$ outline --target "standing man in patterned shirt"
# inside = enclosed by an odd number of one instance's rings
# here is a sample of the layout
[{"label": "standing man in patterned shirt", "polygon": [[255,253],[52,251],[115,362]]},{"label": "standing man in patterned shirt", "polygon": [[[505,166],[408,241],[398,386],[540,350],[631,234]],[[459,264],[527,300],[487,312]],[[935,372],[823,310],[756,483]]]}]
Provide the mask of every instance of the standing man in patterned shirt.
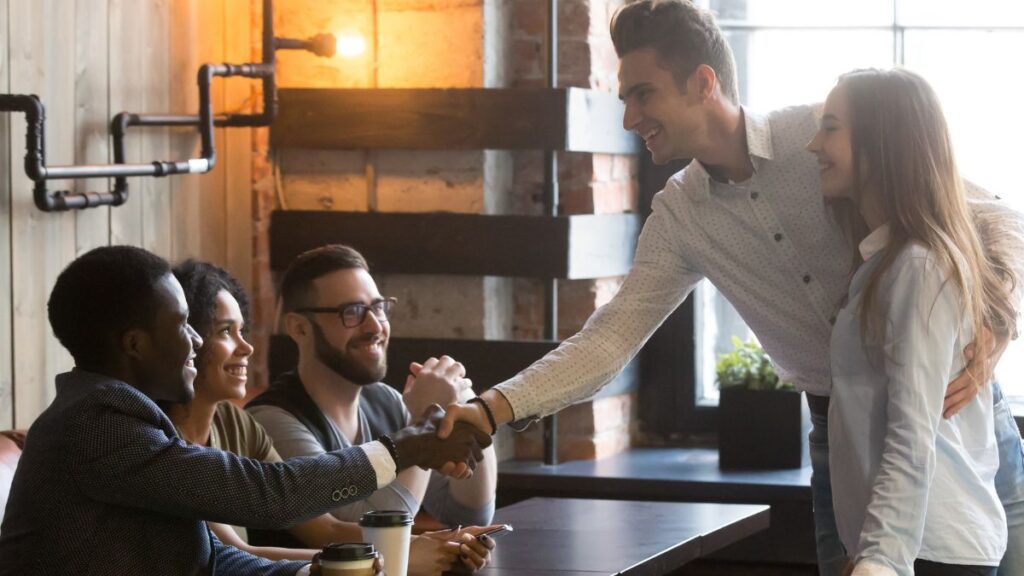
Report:
[{"label": "standing man in patterned shirt", "polygon": [[[451,406],[443,426],[460,419],[492,432],[488,409],[496,424],[536,419],[593,395],[622,369],[658,327],[705,277],[732,303],[772,357],[779,375],[807,394],[813,425],[811,435],[812,487],[819,569],[825,576],[841,575],[847,560],[836,533],[828,466],[827,409],[831,383],[828,344],[834,315],[846,291],[854,249],[826,213],[820,191],[819,171],[828,170],[803,149],[817,131],[820,108],[800,105],[761,116],[739,105],[734,57],[712,15],[684,0],[641,0],[621,8],[611,22],[611,36],[620,60],[620,96],[625,103],[624,127],[643,137],[655,163],[692,158],[688,167],[671,178],[655,201],[639,241],[633,267],[616,296],[591,317],[579,333],[513,378],[484,393],[480,402]],[[1021,457],[1021,439],[1004,400],[997,402],[996,434],[1001,446],[1000,493],[1009,520],[1010,542],[1001,575],[1024,575],[1024,464]],[[944,409],[947,418],[973,399],[988,377],[971,378],[967,371],[950,384]]]}]

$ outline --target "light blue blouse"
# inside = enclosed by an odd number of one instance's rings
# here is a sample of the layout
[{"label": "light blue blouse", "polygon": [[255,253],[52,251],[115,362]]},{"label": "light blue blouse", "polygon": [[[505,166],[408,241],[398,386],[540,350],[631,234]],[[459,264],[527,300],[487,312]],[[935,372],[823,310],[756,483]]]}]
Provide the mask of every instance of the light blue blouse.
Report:
[{"label": "light blue blouse", "polygon": [[870,343],[861,330],[859,313],[862,291],[882,257],[881,249],[888,243],[888,226],[875,230],[860,246],[865,262],[852,278],[847,305],[839,312],[831,336],[832,398],[829,413],[830,464],[836,520],[841,540],[858,567],[876,566],[886,573],[912,575],[915,558],[953,564],[997,566],[1006,548],[1006,518],[993,484],[998,462],[993,427],[991,387],[984,387],[976,399],[949,420],[941,416],[946,385],[964,368],[963,348],[973,339],[971,325],[963,310],[959,291],[933,252],[918,244],[907,245],[880,281],[877,297],[878,309],[887,323],[884,343]]}]

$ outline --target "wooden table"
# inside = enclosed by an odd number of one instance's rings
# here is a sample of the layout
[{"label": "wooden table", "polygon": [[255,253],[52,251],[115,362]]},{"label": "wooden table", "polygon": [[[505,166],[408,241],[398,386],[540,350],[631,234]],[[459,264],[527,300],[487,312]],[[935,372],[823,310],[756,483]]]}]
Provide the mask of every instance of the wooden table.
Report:
[{"label": "wooden table", "polygon": [[702,448],[633,448],[622,453],[595,461],[572,461],[550,466],[537,461],[506,461],[499,463],[499,504],[535,497],[576,498],[684,502],[709,502],[727,504],[763,504],[771,506],[772,524],[770,528],[723,552],[728,560],[816,566],[816,556],[813,517],[811,510],[810,467],[788,470],[750,471],[724,471],[719,468],[717,450]]},{"label": "wooden table", "polygon": [[724,471],[719,469],[717,451],[712,449],[634,449],[600,460],[572,461],[550,466],[537,461],[507,461],[499,463],[499,487],[509,495],[626,499],[691,501],[729,503],[774,503],[783,501],[810,502],[810,467],[787,470],[747,471]]},{"label": "wooden table", "polygon": [[498,510],[493,522],[512,524],[514,532],[500,538],[489,566],[476,574],[480,576],[586,576],[605,575],[652,576],[666,574],[689,562],[764,529],[769,526],[769,507],[761,505],[712,504],[546,498],[532,498]]}]

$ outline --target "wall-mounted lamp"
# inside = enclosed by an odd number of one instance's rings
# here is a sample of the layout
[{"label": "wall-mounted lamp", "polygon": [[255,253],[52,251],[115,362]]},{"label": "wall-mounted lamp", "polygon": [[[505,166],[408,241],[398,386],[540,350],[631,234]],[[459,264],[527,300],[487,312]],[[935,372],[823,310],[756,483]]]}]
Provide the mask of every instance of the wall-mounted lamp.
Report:
[{"label": "wall-mounted lamp", "polygon": [[294,49],[305,50],[322,57],[330,57],[334,56],[337,50],[337,41],[334,35],[330,34],[319,34],[304,40],[274,37],[274,45],[276,49]]},{"label": "wall-mounted lamp", "polygon": [[[128,196],[127,176],[148,176],[161,177],[173,174],[210,172],[216,161],[214,126],[235,126],[252,127],[269,126],[277,113],[277,91],[275,73],[275,50],[280,49],[302,49],[324,57],[332,57],[338,49],[339,43],[332,34],[321,34],[302,40],[275,37],[273,27],[273,0],[263,0],[262,62],[241,64],[203,64],[198,73],[199,115],[164,115],[121,112],[114,117],[111,123],[114,165],[45,166],[45,107],[36,95],[0,94],[0,112],[20,112],[26,115],[27,125],[25,167],[26,174],[34,181],[34,202],[39,209],[47,212],[89,208],[103,205],[118,206],[124,203]],[[124,133],[131,126],[196,126],[199,130],[202,144],[200,157],[179,161],[155,161],[145,164],[124,164]],[[263,111],[255,114],[214,115],[210,94],[212,79],[216,76],[225,77],[237,76],[262,79],[263,85]],[[111,192],[94,192],[48,191],[46,181],[52,179],[115,178]]]},{"label": "wall-mounted lamp", "polygon": [[355,33],[347,34],[338,34],[336,42],[336,51],[341,57],[352,58],[362,55],[366,50],[366,39],[360,34]]}]

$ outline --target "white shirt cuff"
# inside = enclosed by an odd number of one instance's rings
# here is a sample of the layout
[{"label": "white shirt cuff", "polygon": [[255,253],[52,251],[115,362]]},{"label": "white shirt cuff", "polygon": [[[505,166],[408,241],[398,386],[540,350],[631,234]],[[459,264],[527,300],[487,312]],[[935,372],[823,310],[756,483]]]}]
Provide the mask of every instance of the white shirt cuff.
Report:
[{"label": "white shirt cuff", "polygon": [[865,559],[857,563],[850,576],[898,576],[896,571],[887,565],[875,562],[871,560]]},{"label": "white shirt cuff", "polygon": [[396,465],[388,449],[380,441],[373,441],[359,446],[366,454],[376,474],[377,482],[377,489],[383,488],[395,480],[396,476]]},{"label": "white shirt cuff", "polygon": [[309,576],[310,572],[310,564],[307,564],[297,571],[295,576]]}]

